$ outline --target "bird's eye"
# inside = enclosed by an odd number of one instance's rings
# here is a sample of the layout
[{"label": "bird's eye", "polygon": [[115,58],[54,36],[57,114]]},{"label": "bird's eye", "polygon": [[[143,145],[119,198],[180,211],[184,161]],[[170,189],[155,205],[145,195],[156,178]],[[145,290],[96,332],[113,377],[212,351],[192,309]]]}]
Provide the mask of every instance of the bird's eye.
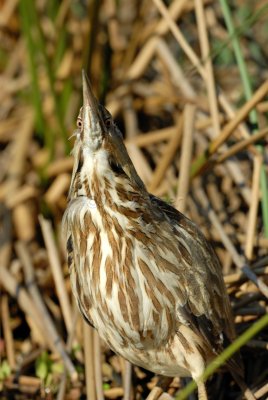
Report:
[{"label": "bird's eye", "polygon": [[108,117],[110,118],[106,118],[104,121],[106,128],[110,128],[112,124],[112,118]]},{"label": "bird's eye", "polygon": [[77,127],[81,130],[83,126],[82,121],[81,117],[80,119],[79,117],[77,120]]}]

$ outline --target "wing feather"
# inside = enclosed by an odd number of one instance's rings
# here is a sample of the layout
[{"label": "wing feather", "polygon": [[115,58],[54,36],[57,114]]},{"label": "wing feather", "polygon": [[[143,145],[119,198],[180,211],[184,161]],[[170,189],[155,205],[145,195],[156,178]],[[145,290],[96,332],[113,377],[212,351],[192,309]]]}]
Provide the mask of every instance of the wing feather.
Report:
[{"label": "wing feather", "polygon": [[[221,266],[217,256],[212,247],[196,225],[181,213],[171,206],[156,197],[151,195],[150,199],[158,209],[157,215],[160,220],[164,217],[172,227],[173,232],[177,238],[177,244],[181,257],[181,261],[178,265],[178,274],[179,280],[182,269],[188,268],[188,274],[183,274],[185,297],[186,299],[185,304],[180,304],[178,312],[178,319],[183,321],[194,331],[199,335],[201,334],[207,347],[213,350],[214,354],[218,354],[234,340],[235,336],[235,332],[232,313],[222,274]],[[228,362],[229,368],[243,375],[239,353]],[[191,253],[185,255],[182,251],[182,243],[185,243],[184,250]]]}]

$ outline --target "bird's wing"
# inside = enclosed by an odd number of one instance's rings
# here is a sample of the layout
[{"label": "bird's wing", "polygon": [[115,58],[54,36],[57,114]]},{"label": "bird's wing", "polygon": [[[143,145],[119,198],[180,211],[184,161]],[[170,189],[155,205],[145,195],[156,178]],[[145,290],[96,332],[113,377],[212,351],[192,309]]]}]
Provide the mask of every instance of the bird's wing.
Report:
[{"label": "bird's wing", "polygon": [[[205,342],[213,350],[215,354],[219,354],[235,337],[235,333],[232,314],[229,299],[226,290],[219,261],[213,249],[196,225],[181,213],[165,202],[151,195],[151,200],[155,206],[158,206],[160,218],[162,213],[164,214],[171,227],[175,244],[177,249],[178,259],[178,278],[184,289],[184,303],[179,304],[178,318],[183,320],[189,327],[199,335],[201,334]],[[235,368],[237,372],[241,367],[239,360],[239,356],[229,361],[229,368]]]}]

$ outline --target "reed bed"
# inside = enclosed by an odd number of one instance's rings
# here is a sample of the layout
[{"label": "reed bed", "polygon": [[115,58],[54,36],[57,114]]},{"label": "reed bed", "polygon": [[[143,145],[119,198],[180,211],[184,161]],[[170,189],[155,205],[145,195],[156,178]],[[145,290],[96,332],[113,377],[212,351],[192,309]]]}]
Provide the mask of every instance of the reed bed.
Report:
[{"label": "reed bed", "polygon": [[[128,363],[110,351],[100,340],[97,334],[83,322],[72,297],[65,254],[61,237],[61,219],[66,205],[73,161],[70,152],[73,141],[72,135],[81,103],[81,69],[85,69],[90,77],[96,95],[110,111],[124,134],[126,146],[138,172],[149,191],[171,203],[197,223],[213,245],[220,259],[235,318],[238,340],[220,362],[240,348],[245,367],[245,379],[257,399],[268,399],[268,179],[267,113],[268,109],[267,37],[268,5],[264,0],[234,2],[206,0],[119,0],[92,1],[10,0],[0,2],[0,226],[0,286],[1,292],[0,399],[120,399],[129,400],[154,399],[158,391],[154,375]],[[210,399],[242,399],[240,390],[224,370],[211,376],[214,366],[207,373]],[[192,389],[186,388],[183,380],[176,378],[164,390],[161,399],[186,398]]]}]

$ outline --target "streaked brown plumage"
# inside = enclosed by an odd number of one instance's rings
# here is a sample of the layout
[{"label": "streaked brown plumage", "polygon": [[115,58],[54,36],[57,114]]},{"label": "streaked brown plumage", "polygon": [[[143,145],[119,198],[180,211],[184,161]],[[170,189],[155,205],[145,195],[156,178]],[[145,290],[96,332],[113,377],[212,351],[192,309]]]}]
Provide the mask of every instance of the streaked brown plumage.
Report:
[{"label": "streaked brown plumage", "polygon": [[[83,103],[78,120],[74,150],[74,165],[69,197],[69,203],[63,219],[63,227],[66,239],[72,289],[81,312],[87,321],[98,330],[100,335],[114,351],[133,363],[165,376],[191,376],[197,381],[209,361],[223,350],[234,337],[234,327],[229,303],[218,259],[207,241],[194,223],[165,202],[149,194],[136,172],[124,146],[122,136],[107,110],[96,102],[85,74],[83,74]],[[238,375],[242,375],[239,359],[232,358],[227,365]],[[203,384],[198,382],[200,398],[206,398]]]}]

